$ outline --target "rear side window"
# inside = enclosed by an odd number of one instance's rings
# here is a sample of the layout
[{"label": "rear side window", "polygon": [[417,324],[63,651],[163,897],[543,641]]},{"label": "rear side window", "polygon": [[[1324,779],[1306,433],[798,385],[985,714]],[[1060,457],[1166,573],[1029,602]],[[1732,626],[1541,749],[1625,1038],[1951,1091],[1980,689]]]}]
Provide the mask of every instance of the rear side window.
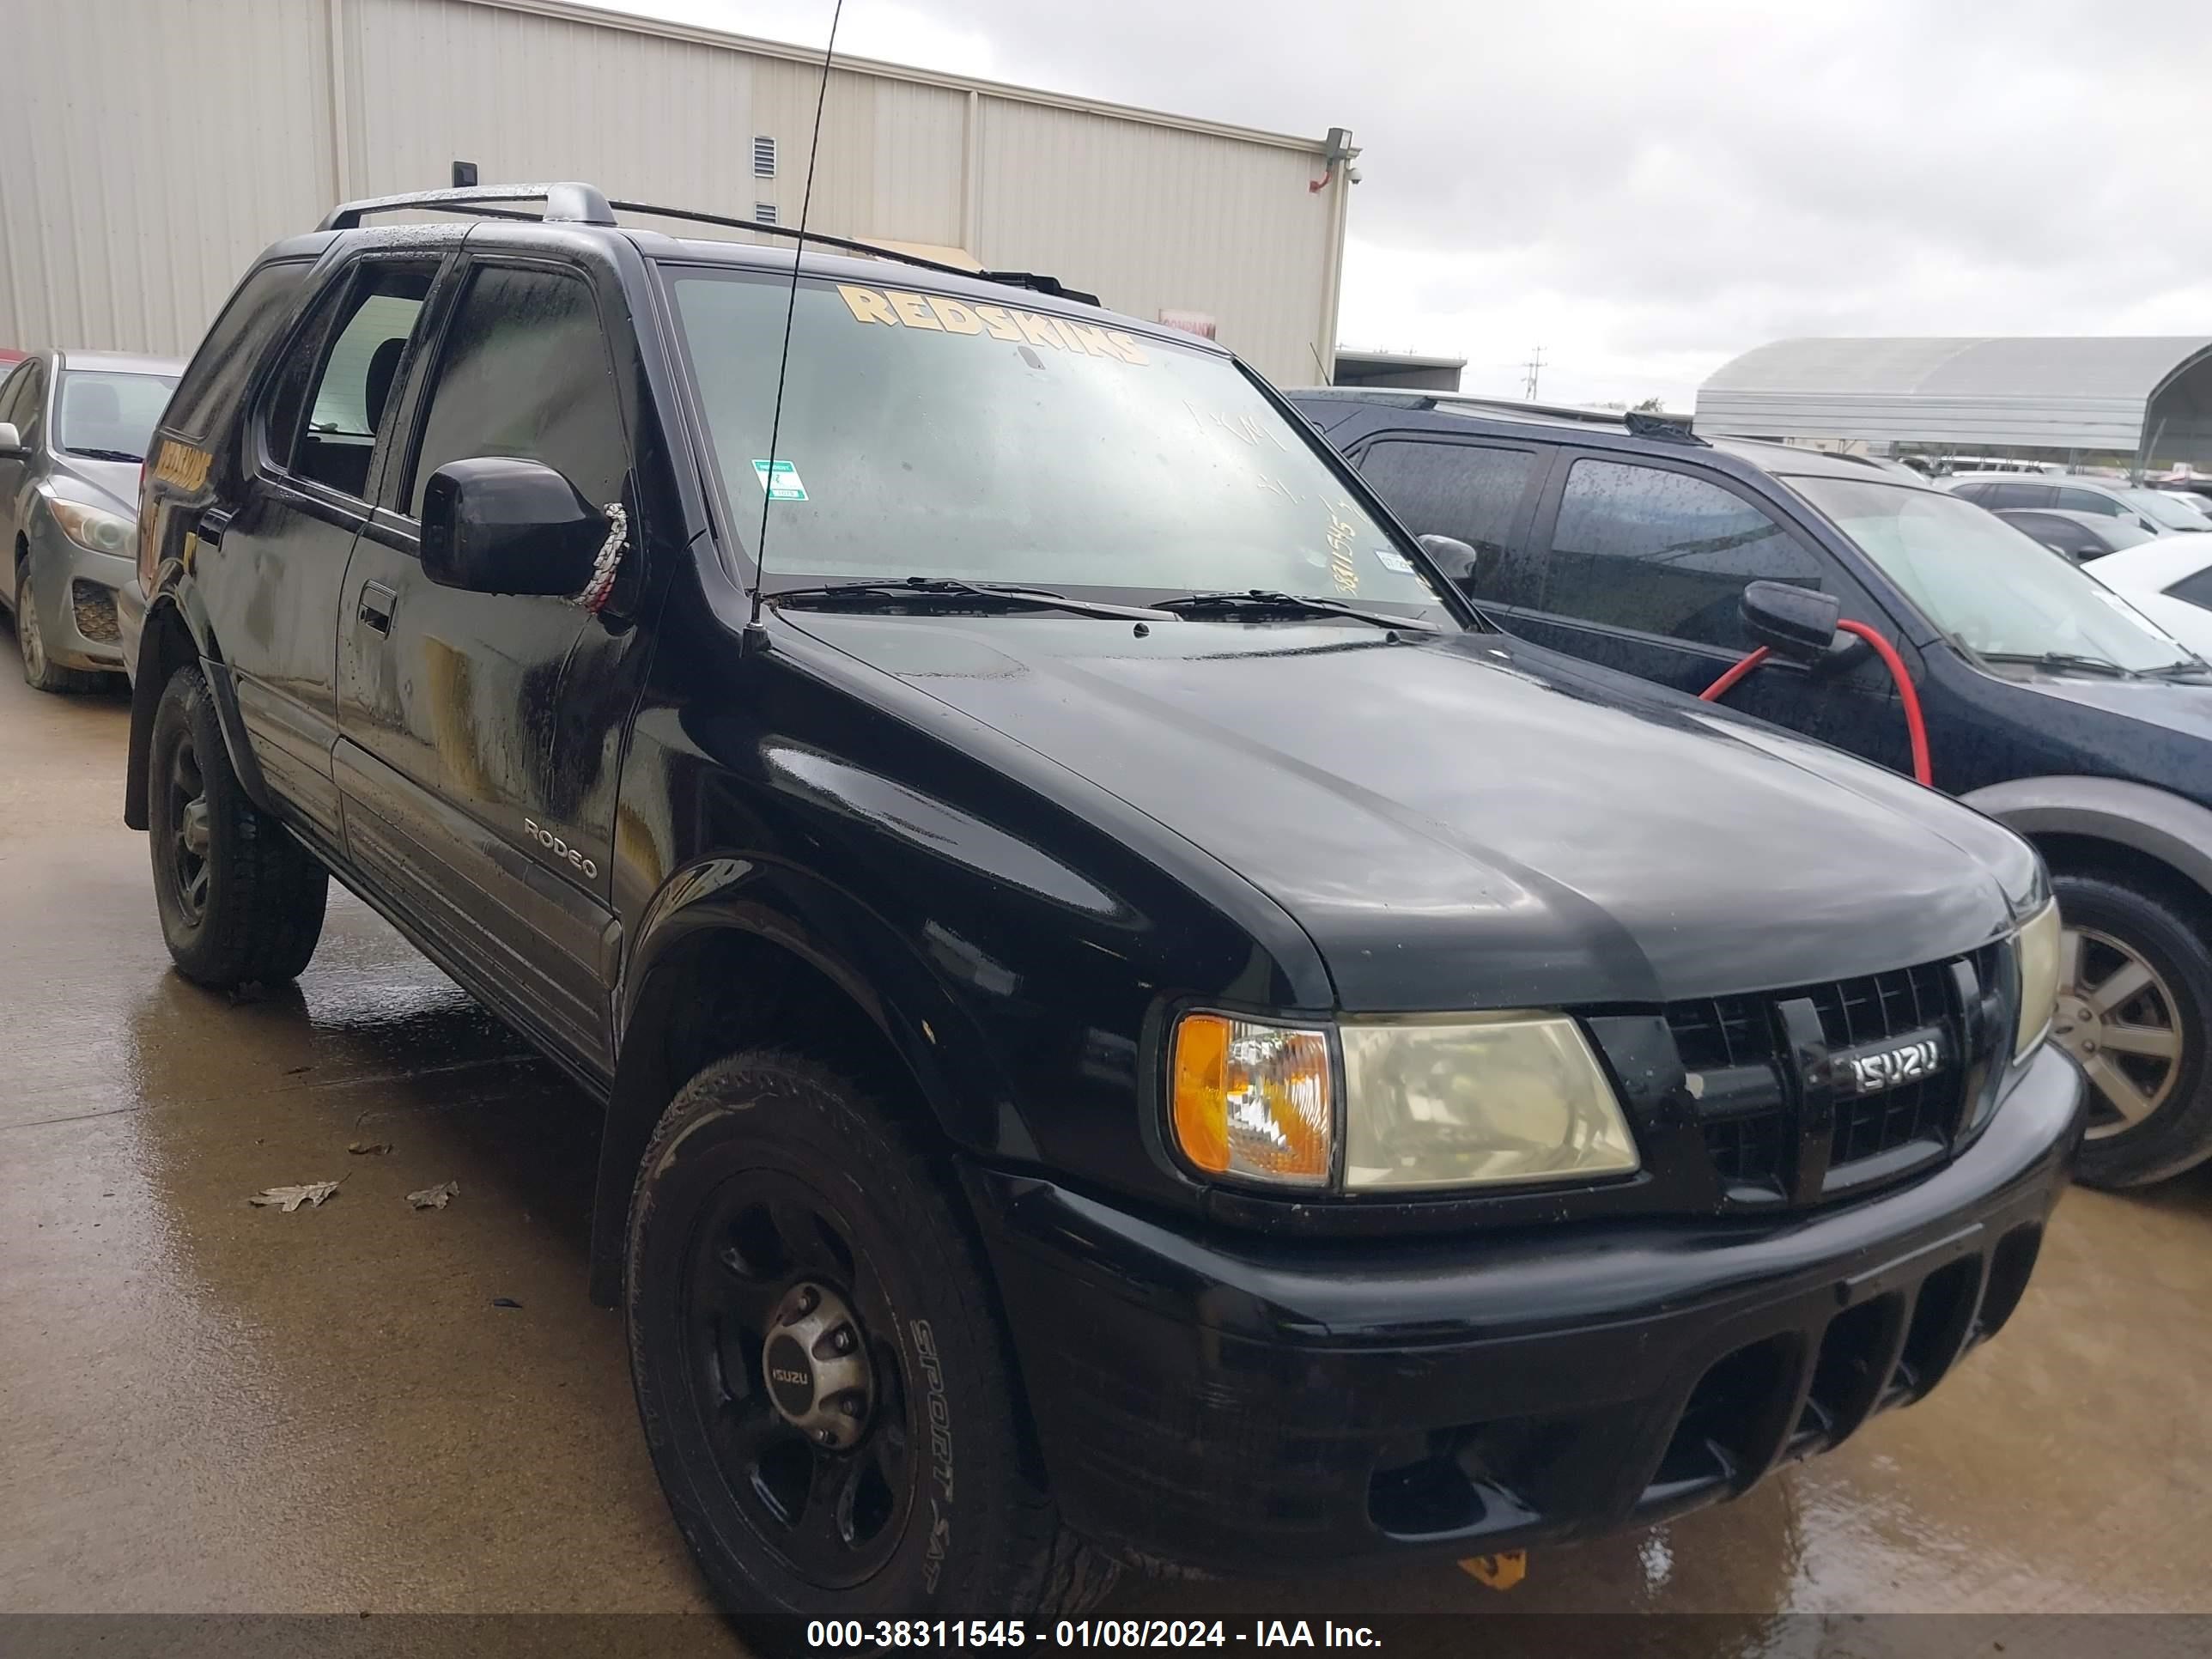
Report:
[{"label": "rear side window", "polygon": [[365,498],[379,430],[398,380],[400,366],[437,269],[435,262],[365,264],[337,286],[316,319],[296,337],[277,382],[267,436],[270,454],[294,473],[351,496]]},{"label": "rear side window", "polygon": [[2056,504],[2057,491],[2048,485],[2007,481],[1982,485],[1970,498],[1990,510],[2017,508],[2048,508]]},{"label": "rear side window", "polygon": [[2121,501],[2098,492],[2075,488],[2059,487],[2057,490],[2057,506],[2062,509],[2084,512],[2117,518],[2127,514],[2128,509]]},{"label": "rear side window", "polygon": [[1605,460],[1579,459],[1570,469],[1553,533],[1544,603],[1547,611],[1591,622],[1736,650],[1749,649],[1738,610],[1742,589],[1751,580],[1769,580],[1817,589],[1822,586],[1822,569],[1814,556],[1762,509],[1717,484],[1687,474]]},{"label": "rear side window", "polygon": [[2163,590],[2167,595],[2212,611],[2212,566],[2209,566],[2179,580]]},{"label": "rear side window", "polygon": [[258,359],[289,316],[311,267],[307,261],[284,261],[261,265],[251,272],[234,292],[201,343],[168,405],[164,424],[190,438],[205,441],[216,423],[240,396]]},{"label": "rear side window", "polygon": [[1504,603],[1516,602],[1505,578],[1509,537],[1535,471],[1535,456],[1528,451],[1446,442],[1389,441],[1371,445],[1360,461],[1361,474],[1414,534],[1440,534],[1456,538],[1494,556],[1484,562],[1484,576],[1473,590],[1478,597]]},{"label": "rear side window", "polygon": [[449,461],[489,456],[535,459],[557,470],[594,506],[621,500],[628,465],[627,447],[608,355],[590,289],[580,277],[539,269],[485,267],[475,270],[447,335],[422,427],[409,496],[409,511],[417,516],[430,475]]}]

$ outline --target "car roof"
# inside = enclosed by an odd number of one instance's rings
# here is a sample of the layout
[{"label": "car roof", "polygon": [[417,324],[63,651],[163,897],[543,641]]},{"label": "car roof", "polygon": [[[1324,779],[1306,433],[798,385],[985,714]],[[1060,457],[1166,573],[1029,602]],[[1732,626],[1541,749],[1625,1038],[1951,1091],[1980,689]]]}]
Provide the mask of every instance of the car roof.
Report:
[{"label": "car roof", "polygon": [[1719,457],[1772,477],[1826,477],[1887,483],[1899,488],[1935,490],[1935,485],[1865,457],[1814,450],[1754,439],[1696,434],[1679,423],[1653,416],[1654,425],[1673,428],[1672,431],[1632,430],[1626,413],[1386,389],[1320,387],[1293,390],[1285,395],[1309,411],[1320,404],[1363,405],[1405,411],[1407,426],[1470,429],[1499,437],[1537,432],[1547,441],[1566,441],[1680,460]]},{"label": "car roof", "polygon": [[2043,474],[2014,473],[1990,471],[1957,471],[1948,476],[1948,482],[2002,482],[2045,484],[2058,487],[2085,488],[2117,496],[2124,495],[2130,487],[2124,482],[2072,473]]},{"label": "car roof", "polygon": [[54,354],[59,366],[65,370],[82,370],[155,375],[173,378],[181,376],[187,365],[180,360],[119,352],[66,349]]},{"label": "car roof", "polygon": [[[872,287],[917,289],[977,303],[1005,305],[1129,332],[1223,357],[1234,356],[1225,347],[1202,337],[1012,280],[968,275],[927,263],[910,263],[888,252],[881,258],[801,248],[796,262],[799,276]],[[626,237],[646,258],[665,264],[694,264],[762,271],[788,281],[794,267],[790,246],[679,236],[641,225],[588,226],[566,221],[501,221],[504,230],[542,228],[563,242],[579,234]],[[264,251],[262,261],[319,256],[337,246],[450,248],[483,220],[466,218],[427,223],[385,223],[311,232],[282,240]]]},{"label": "car roof", "polygon": [[2031,516],[2040,518],[2058,518],[2094,530],[2122,524],[2123,520],[2113,515],[2080,509],[2052,507],[2002,507],[1993,509],[1999,517]]},{"label": "car roof", "polygon": [[2212,565],[2212,536],[2187,534],[2160,537],[2105,556],[2094,562],[2097,574],[2110,584],[2133,591],[2161,591],[2174,582]]}]

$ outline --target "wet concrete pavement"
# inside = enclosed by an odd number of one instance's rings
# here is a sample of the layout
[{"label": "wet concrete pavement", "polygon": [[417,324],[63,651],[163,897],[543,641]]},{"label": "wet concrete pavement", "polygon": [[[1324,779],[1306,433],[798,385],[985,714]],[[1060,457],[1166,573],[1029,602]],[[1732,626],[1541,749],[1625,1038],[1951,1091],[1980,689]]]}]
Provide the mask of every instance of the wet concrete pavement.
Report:
[{"label": "wet concrete pavement", "polygon": [[[0,1611],[604,1612],[701,1610],[707,1601],[660,1499],[635,1429],[619,1320],[587,1303],[583,1267],[595,1124],[589,1104],[357,902],[337,890],[320,951],[296,988],[244,1003],[198,991],[171,973],[154,915],[144,841],[119,823],[125,699],[37,695],[15,678],[12,639],[0,642],[0,1006],[7,1018],[0,1128]],[[2071,1194],[2060,1209],[2029,1296],[2008,1331],[1922,1406],[1877,1420],[1845,1449],[1777,1478],[1741,1501],[1644,1534],[1535,1556],[1528,1583],[1503,1596],[1443,1563],[1300,1586],[1300,1602],[1334,1610],[1815,1612],[2212,1609],[2203,1570],[2212,1490],[2212,1172],[2142,1195]],[[1282,1600],[1271,1586],[1134,1584],[1118,1594],[1114,1612],[1264,1614]],[[263,1187],[343,1178],[337,1197],[289,1216],[246,1204]],[[461,1191],[445,1211],[411,1211],[403,1194],[451,1179]],[[351,1155],[354,1141],[390,1142],[389,1156]]]}]

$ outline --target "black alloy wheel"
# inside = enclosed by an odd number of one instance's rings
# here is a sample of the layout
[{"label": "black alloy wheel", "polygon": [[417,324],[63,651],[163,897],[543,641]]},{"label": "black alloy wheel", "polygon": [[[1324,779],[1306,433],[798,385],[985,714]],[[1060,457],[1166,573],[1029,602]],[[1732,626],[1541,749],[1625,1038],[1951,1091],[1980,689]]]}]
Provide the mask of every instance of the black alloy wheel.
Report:
[{"label": "black alloy wheel", "polygon": [[716,1194],[695,1234],[688,1267],[684,1339],[695,1402],[719,1473],[755,1536],[798,1577],[824,1590],[850,1589],[881,1569],[899,1540],[911,1506],[914,1428],[898,1347],[878,1334],[896,1326],[878,1278],[857,1258],[850,1226],[833,1202],[793,1174],[758,1169],[728,1179]]}]

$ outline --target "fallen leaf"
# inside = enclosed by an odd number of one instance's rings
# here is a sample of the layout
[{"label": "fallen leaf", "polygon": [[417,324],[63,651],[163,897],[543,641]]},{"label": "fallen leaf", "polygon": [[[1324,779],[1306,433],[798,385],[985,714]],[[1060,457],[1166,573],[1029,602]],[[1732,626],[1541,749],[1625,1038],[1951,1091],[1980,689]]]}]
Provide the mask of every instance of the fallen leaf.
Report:
[{"label": "fallen leaf", "polygon": [[276,1206],[287,1214],[296,1211],[303,1203],[315,1208],[337,1192],[341,1182],[336,1181],[325,1181],[296,1185],[270,1188],[251,1197],[248,1201],[255,1206]]},{"label": "fallen leaf", "polygon": [[363,1140],[352,1143],[348,1149],[349,1153],[361,1156],[380,1156],[390,1153],[393,1149],[392,1144],[388,1142],[374,1142]]},{"label": "fallen leaf", "polygon": [[458,1182],[450,1180],[437,1186],[413,1192],[406,1195],[407,1202],[416,1209],[442,1209],[459,1191]]},{"label": "fallen leaf", "polygon": [[492,1297],[491,1305],[496,1308],[514,1310],[520,1310],[523,1304],[513,1298],[505,1297]]}]

